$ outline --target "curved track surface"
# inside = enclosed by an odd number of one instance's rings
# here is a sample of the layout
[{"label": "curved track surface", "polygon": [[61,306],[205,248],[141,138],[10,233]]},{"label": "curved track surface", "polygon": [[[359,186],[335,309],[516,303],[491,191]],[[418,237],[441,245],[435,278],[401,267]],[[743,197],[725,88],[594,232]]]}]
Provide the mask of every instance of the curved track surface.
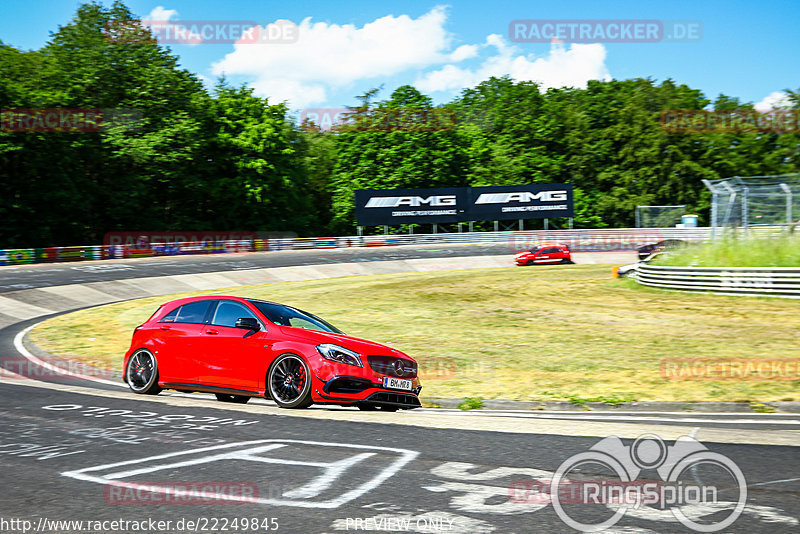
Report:
[{"label": "curved track surface", "polygon": [[[648,431],[670,442],[683,434],[694,436],[715,452],[732,459],[747,478],[747,508],[727,532],[797,532],[800,500],[800,456],[798,452],[800,417],[791,414],[575,413],[493,411],[479,413],[432,409],[393,414],[371,413],[342,409],[280,410],[266,400],[231,406],[202,395],[136,396],[113,379],[103,384],[42,368],[33,347],[25,346],[20,332],[43,317],[17,321],[0,330],[0,352],[12,361],[0,375],[0,479],[8,490],[0,502],[0,531],[77,532],[263,532],[314,533],[351,531],[496,533],[571,532],[548,501],[525,489],[533,479],[548,480],[569,456],[585,452],[607,435],[621,436],[629,446],[634,438]],[[345,261],[339,250],[107,262],[0,269],[0,279],[8,291],[134,278]],[[448,257],[463,257],[504,254],[492,247],[431,247],[424,250],[347,250],[347,262]],[[611,532],[691,532],[670,513],[644,506],[629,510]],[[698,471],[694,481],[720,487],[719,501],[730,503],[736,499],[729,482]],[[733,505],[725,503],[718,508],[694,505],[683,511],[709,520],[726,515]],[[581,512],[588,523],[609,518],[608,507],[594,504]],[[605,478],[604,472],[587,469],[585,477]],[[586,262],[602,262],[611,256],[588,256]],[[650,471],[639,477],[653,480],[657,473]],[[36,380],[14,375],[15,370]],[[68,525],[55,521],[83,521]]]},{"label": "curved track surface", "polygon": [[8,266],[0,268],[0,292],[20,290],[69,284],[124,280],[147,277],[205,273],[224,271],[240,271],[256,269],[348,263],[435,258],[451,258],[509,254],[509,266],[512,262],[510,245],[500,244],[476,244],[472,245],[439,245],[336,249],[322,249],[248,253],[152,257],[129,260],[109,260],[67,263]]}]

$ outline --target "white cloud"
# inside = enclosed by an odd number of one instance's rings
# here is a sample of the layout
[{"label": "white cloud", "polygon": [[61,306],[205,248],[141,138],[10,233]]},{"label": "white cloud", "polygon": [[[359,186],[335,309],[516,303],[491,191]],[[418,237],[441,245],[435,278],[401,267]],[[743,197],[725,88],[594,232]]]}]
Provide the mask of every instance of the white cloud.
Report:
[{"label": "white cloud", "polygon": [[326,87],[320,83],[307,83],[300,81],[287,78],[273,78],[258,78],[252,85],[256,94],[261,95],[268,96],[270,104],[275,104],[284,101],[288,101],[296,108],[305,108],[318,103],[327,101],[327,94]]},{"label": "white cloud", "polygon": [[503,37],[497,34],[488,35],[483,48],[494,49],[494,54],[485,59],[479,66],[473,69],[449,64],[436,71],[427,73],[419,78],[415,84],[423,92],[451,91],[473,86],[492,76],[510,75],[515,81],[534,81],[540,83],[543,89],[568,86],[573,87],[585,87],[589,80],[611,80],[610,74],[605,64],[606,50],[602,44],[572,44],[568,49],[559,43],[553,43],[548,54],[542,57],[520,54],[517,47],[508,44]]},{"label": "white cloud", "polygon": [[160,42],[164,41],[168,44],[180,44],[197,45],[203,43],[203,37],[197,33],[192,32],[180,24],[174,24],[167,22],[171,19],[178,16],[178,10],[167,9],[162,6],[156,6],[147,16],[142,19],[143,26],[149,27],[156,38]]},{"label": "white cloud", "polygon": [[[263,95],[280,98],[273,90],[286,94],[278,83],[292,82],[292,90],[301,92],[288,94],[292,106],[324,102],[327,88],[343,87],[360,80],[390,76],[412,69],[420,69],[452,61],[459,61],[474,56],[478,47],[465,45],[450,53],[451,39],[444,27],[447,16],[445,7],[437,7],[415,19],[405,15],[381,17],[360,27],[348,24],[342,25],[311,21],[311,17],[304,19],[299,26],[297,42],[291,43],[236,43],[234,50],[212,66],[212,74],[256,76],[252,84]],[[301,94],[308,89],[310,94]]]},{"label": "white cloud", "polygon": [[453,52],[451,53],[449,57],[451,61],[458,62],[475,57],[478,55],[479,46],[475,45],[462,45]]},{"label": "white cloud", "polygon": [[[509,75],[516,80],[536,80],[545,88],[566,86],[585,87],[589,79],[611,79],[605,65],[606,49],[602,44],[573,44],[568,49],[562,44],[553,44],[549,53],[541,57],[526,55],[499,35],[489,35],[483,44],[464,44],[454,49],[453,38],[446,30],[447,8],[439,6],[416,18],[405,15],[388,15],[358,27],[349,23],[341,25],[304,19],[297,28],[297,40],[290,43],[237,41],[233,51],[211,66],[212,75],[242,76],[251,80],[250,84],[258,95],[269,97],[273,102],[287,100],[293,108],[323,104],[330,93],[351,87],[358,82],[382,79],[404,73],[418,76],[415,85],[424,92],[455,91],[475,85],[491,76]],[[479,63],[471,67],[463,64],[469,60]]]},{"label": "white cloud", "polygon": [[789,99],[787,93],[776,91],[771,93],[762,100],[754,105],[755,109],[759,111],[768,111],[780,108],[791,107],[792,103]]},{"label": "white cloud", "polygon": [[168,10],[162,6],[158,6],[152,10],[143,20],[148,21],[167,21],[172,18],[178,15],[178,10]]}]

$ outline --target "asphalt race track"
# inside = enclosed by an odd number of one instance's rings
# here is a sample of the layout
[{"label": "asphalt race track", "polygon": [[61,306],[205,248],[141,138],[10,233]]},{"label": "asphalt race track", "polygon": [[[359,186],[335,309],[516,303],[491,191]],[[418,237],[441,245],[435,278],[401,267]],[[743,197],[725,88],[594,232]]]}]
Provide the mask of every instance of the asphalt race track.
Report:
[{"label": "asphalt race track", "polygon": [[0,268],[0,292],[68,284],[122,280],[145,277],[203,273],[229,270],[233,271],[275,267],[282,267],[426,258],[464,257],[509,254],[509,265],[513,265],[512,250],[508,244],[474,244],[470,245],[438,245],[335,249],[321,249],[269,252],[154,257],[130,260],[120,259],[85,262],[7,266]]},{"label": "asphalt race track", "polygon": [[[560,518],[548,496],[532,490],[534,481],[548,481],[568,458],[586,452],[608,435],[618,435],[628,447],[643,433],[657,434],[671,446],[678,436],[689,435],[737,466],[746,479],[747,503],[738,519],[722,532],[796,532],[800,530],[800,414],[754,414],[533,412],[424,409],[393,414],[317,407],[303,411],[282,410],[262,399],[243,405],[223,404],[206,395],[137,396],[113,382],[103,384],[53,375],[40,381],[14,376],[8,368],[0,374],[0,479],[4,487],[0,508],[0,532],[284,532],[288,533],[387,532],[515,533],[576,532]],[[415,249],[364,249],[173,258],[0,268],[2,291],[117,279],[329,262],[378,261],[386,259],[504,254],[508,249],[494,245]],[[688,503],[681,509],[687,516],[706,523],[722,521],[733,509],[741,490],[720,470],[693,468],[682,481],[718,489],[718,506]],[[669,511],[646,505],[631,506],[608,533],[693,532]],[[612,516],[615,504],[562,505],[586,523],[598,523]],[[39,318],[0,329],[0,352],[23,359],[15,340],[24,328],[43,319]],[[581,481],[607,480],[610,474],[594,464],[573,472]],[[657,481],[663,479],[655,469],[645,468],[636,480]]]}]

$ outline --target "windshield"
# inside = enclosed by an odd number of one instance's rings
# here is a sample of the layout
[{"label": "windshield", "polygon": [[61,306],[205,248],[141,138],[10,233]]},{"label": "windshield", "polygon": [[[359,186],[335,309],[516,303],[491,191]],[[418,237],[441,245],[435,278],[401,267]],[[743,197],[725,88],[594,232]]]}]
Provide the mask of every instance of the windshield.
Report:
[{"label": "windshield", "polygon": [[253,305],[271,322],[278,325],[300,328],[340,334],[345,334],[329,323],[314,315],[294,308],[270,302],[247,299]]}]

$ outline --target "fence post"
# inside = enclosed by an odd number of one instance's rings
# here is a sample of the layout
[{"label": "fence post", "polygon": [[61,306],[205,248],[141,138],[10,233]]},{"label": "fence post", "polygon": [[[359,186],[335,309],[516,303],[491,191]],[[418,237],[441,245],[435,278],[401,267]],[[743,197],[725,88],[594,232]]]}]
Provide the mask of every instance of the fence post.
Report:
[{"label": "fence post", "polygon": [[792,210],[792,203],[793,199],[791,190],[786,183],[782,183],[778,185],[786,194],[786,223],[791,225],[793,221]]},{"label": "fence post", "polygon": [[748,236],[749,224],[749,215],[748,196],[749,190],[746,186],[743,187],[742,202],[742,223],[743,231],[746,238]]}]

